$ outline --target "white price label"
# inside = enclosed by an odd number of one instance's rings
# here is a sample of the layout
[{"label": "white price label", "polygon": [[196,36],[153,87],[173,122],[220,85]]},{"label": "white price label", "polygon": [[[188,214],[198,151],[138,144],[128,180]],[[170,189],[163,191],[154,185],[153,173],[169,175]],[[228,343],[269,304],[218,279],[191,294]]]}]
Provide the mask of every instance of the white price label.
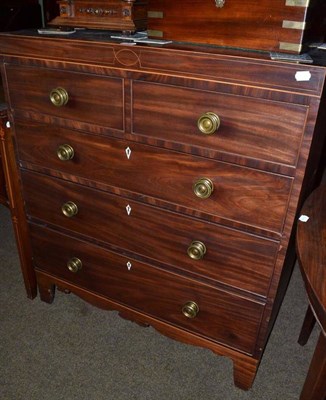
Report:
[{"label": "white price label", "polygon": [[309,218],[310,217],[306,215],[302,215],[299,217],[299,221],[304,222],[308,222]]},{"label": "white price label", "polygon": [[296,81],[300,82],[301,81],[310,81],[312,76],[310,72],[311,71],[297,71],[295,75],[295,77]]}]

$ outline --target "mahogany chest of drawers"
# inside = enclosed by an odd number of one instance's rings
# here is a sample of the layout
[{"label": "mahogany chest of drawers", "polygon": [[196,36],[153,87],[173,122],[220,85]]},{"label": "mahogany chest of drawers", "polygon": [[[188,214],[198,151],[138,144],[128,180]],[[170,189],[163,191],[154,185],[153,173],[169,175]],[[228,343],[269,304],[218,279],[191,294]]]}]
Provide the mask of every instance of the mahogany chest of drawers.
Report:
[{"label": "mahogany chest of drawers", "polygon": [[247,389],[251,386],[269,334],[276,316],[292,266],[293,247],[289,245],[297,208],[312,180],[324,137],[321,115],[317,121],[325,77],[325,68],[270,61],[259,54],[223,53],[211,48],[169,46],[165,47],[127,46],[111,42],[77,38],[49,38],[26,33],[0,35],[2,71],[19,170],[12,178],[16,184],[20,210],[17,233],[28,297],[35,297],[37,284],[41,300],[52,303],[55,287],[70,291],[96,306],[117,310],[125,317],[155,328],[162,333],[175,339],[207,348],[234,361],[234,381],[240,388]]},{"label": "mahogany chest of drawers", "polygon": [[209,43],[222,46],[291,53],[299,53],[306,49],[308,44],[312,42],[324,42],[326,30],[326,4],[324,0],[261,0],[257,1],[247,0],[180,0],[176,1],[162,0],[149,0],[148,9],[148,28],[150,37],[161,38],[178,41],[197,43]]}]

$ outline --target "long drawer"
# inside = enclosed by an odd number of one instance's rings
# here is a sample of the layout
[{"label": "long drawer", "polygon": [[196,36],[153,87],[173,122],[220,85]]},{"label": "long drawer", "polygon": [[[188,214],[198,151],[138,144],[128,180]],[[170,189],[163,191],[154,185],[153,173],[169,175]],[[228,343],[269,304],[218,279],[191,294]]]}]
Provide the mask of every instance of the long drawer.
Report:
[{"label": "long drawer", "polygon": [[[31,232],[34,261],[36,268],[42,270],[73,284],[106,297],[123,304],[131,308],[213,340],[251,354],[253,351],[264,307],[261,303],[248,300],[243,297],[233,295],[226,291],[221,291],[186,278],[157,269],[149,265],[130,259],[78,240],[54,232],[50,230],[31,225]],[[181,310],[187,304],[188,315],[193,312],[195,302],[199,309],[197,316],[190,318],[186,317]],[[73,258],[73,267],[79,267],[80,263],[76,262],[76,258],[81,261],[82,267],[76,274],[68,269],[67,262],[70,266]]]},{"label": "long drawer", "polygon": [[[74,120],[77,122],[86,122],[115,129],[120,131],[124,129],[124,111],[123,88],[123,79],[105,76],[95,75],[50,69],[15,66],[9,65],[6,70],[10,95],[10,103],[12,108],[33,112],[41,113],[60,118]],[[66,104],[59,106],[60,102],[67,100]],[[53,101],[51,101],[51,92]],[[22,97],[22,90],[24,94]]]},{"label": "long drawer", "polygon": [[[236,223],[280,233],[284,222],[292,180],[283,176],[189,155],[131,142],[85,134],[53,126],[18,122],[15,126],[20,160],[58,171],[63,174],[86,178],[95,182],[99,182],[134,193],[142,194],[142,198],[149,196],[180,206],[178,210],[192,211],[196,215],[201,213],[229,220]],[[73,158],[67,161],[60,160],[57,156],[57,148],[67,143],[74,151]],[[198,196],[210,194],[206,199]]]},{"label": "long drawer", "polygon": [[[22,177],[27,213],[33,218],[39,219],[45,222],[111,245],[116,248],[126,250],[169,265],[181,270],[264,296],[267,294],[278,248],[277,242],[180,215],[114,195],[36,173],[22,171]],[[62,206],[67,215],[66,208],[69,204],[76,208],[69,218],[62,211]],[[197,259],[192,258],[200,245],[204,244],[205,252],[197,255]]]},{"label": "long drawer", "polygon": [[225,152],[259,160],[295,166],[302,141],[308,110],[307,106],[284,103],[263,99],[258,99],[242,96],[198,90],[149,82],[133,81],[133,90],[132,112],[133,120],[133,133],[186,145],[186,146],[204,148],[209,152],[216,151],[221,153]]}]

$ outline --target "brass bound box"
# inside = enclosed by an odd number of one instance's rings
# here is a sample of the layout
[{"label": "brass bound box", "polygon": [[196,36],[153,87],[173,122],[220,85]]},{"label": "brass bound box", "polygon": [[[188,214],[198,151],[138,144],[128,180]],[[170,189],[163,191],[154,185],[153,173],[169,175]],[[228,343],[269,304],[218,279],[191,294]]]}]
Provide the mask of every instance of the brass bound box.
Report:
[{"label": "brass bound box", "polygon": [[146,29],[147,25],[147,0],[99,0],[95,1],[87,0],[59,0],[60,15],[51,21],[49,25],[63,26],[80,27],[95,29],[101,29],[114,30],[126,32],[133,32]]},{"label": "brass bound box", "polygon": [[176,1],[162,0],[148,0],[148,28],[150,37],[179,41],[198,43],[208,43],[222,46],[269,51],[278,51],[292,53],[299,53],[303,51],[309,42],[323,42],[325,35],[326,0],[203,0],[180,0]]}]

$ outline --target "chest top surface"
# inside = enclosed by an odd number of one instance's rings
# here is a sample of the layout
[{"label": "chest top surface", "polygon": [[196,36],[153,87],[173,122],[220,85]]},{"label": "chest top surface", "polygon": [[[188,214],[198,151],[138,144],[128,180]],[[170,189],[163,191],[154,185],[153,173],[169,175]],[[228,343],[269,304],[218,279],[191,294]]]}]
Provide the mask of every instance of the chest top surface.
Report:
[{"label": "chest top surface", "polygon": [[222,82],[226,84],[236,83],[243,86],[304,93],[320,97],[322,91],[325,73],[325,68],[316,66],[270,60],[269,53],[225,49],[214,46],[185,45],[174,43],[161,46],[138,44],[134,46],[109,39],[107,34],[102,32],[96,33],[79,33],[75,36],[63,37],[41,36],[35,31],[30,30],[13,33],[6,33],[0,34],[1,49],[0,54],[6,57],[20,57],[42,61],[74,62],[80,65],[123,69],[135,72],[155,73],[186,78],[191,77],[209,82]]}]

